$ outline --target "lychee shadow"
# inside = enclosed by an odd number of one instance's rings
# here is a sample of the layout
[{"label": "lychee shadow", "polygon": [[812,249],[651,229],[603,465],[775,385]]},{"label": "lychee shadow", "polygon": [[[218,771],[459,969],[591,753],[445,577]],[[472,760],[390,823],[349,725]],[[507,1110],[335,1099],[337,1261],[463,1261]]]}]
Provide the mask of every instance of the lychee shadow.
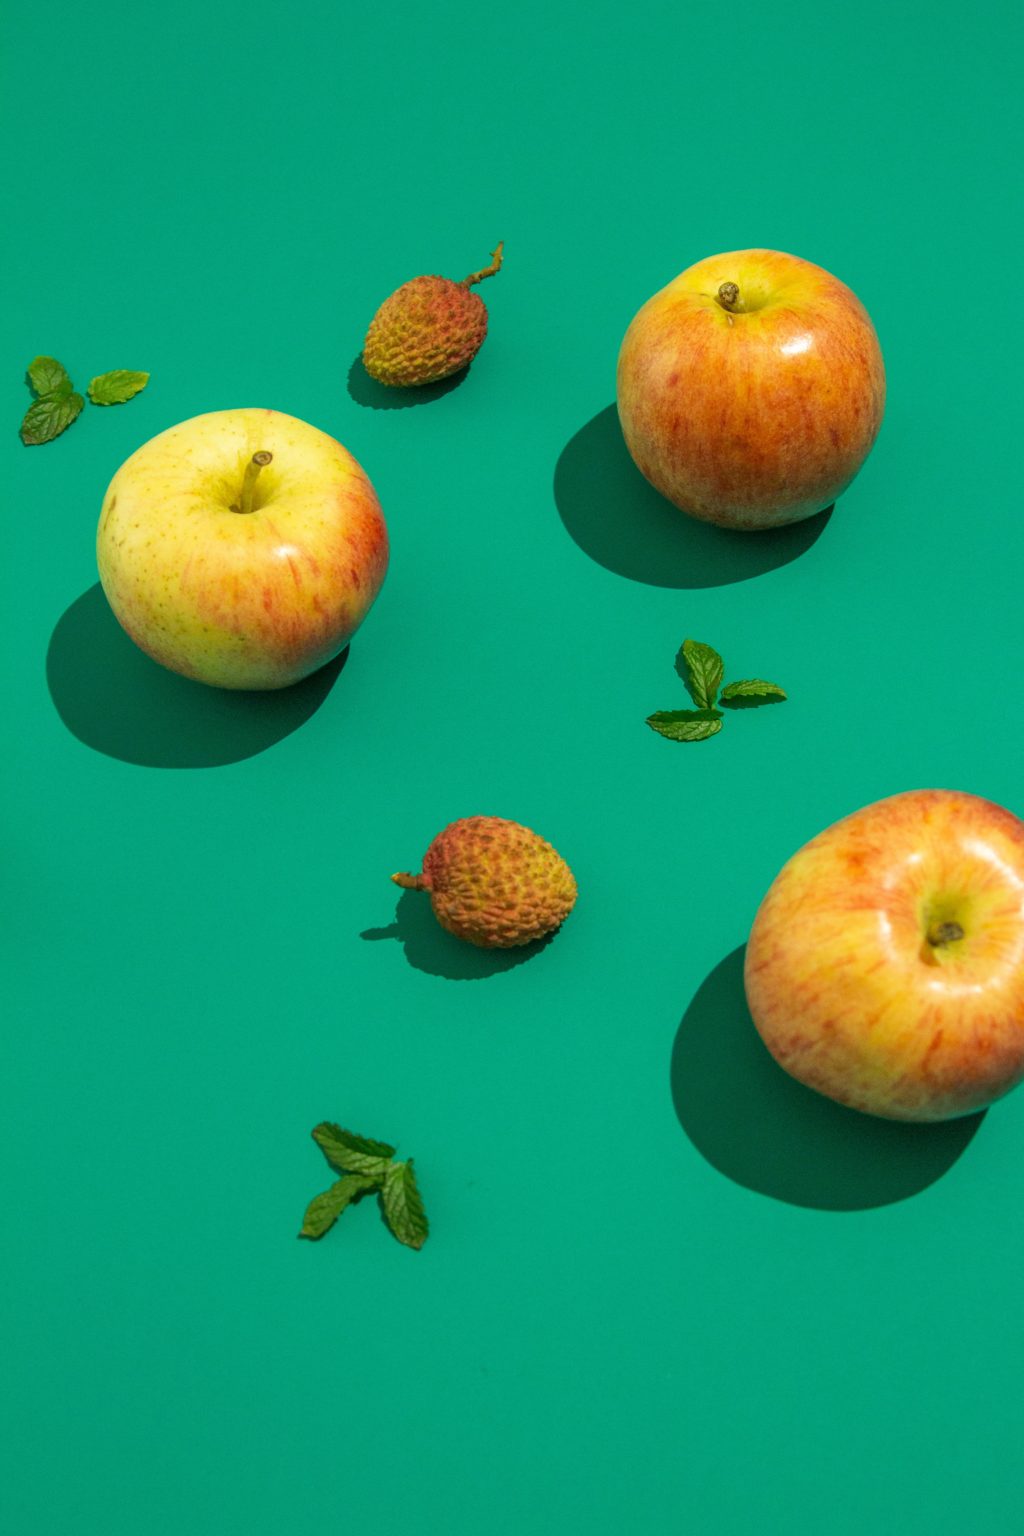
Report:
[{"label": "lychee shadow", "polygon": [[429,403],[454,390],[463,382],[469,371],[468,366],[447,378],[432,384],[404,388],[383,385],[368,374],[364,366],[361,349],[351,364],[348,375],[348,391],[352,399],[361,406],[376,409],[402,409]]},{"label": "lychee shadow", "polygon": [[395,940],[402,944],[406,959],[410,965],[429,974],[452,980],[483,979],[511,969],[527,961],[550,943],[553,936],[511,949],[483,949],[458,939],[441,927],[434,915],[428,897],[421,892],[405,891],[397,902],[394,921],[388,927],[368,929],[359,936],[368,941]]},{"label": "lychee shadow", "polygon": [[54,706],[68,730],[92,750],[137,766],[165,768],[202,768],[226,765],[257,755],[299,728],[321,707],[347,660],[348,648],[316,673],[290,688],[263,693],[222,690],[192,682],[159,666],[136,647],[116,622],[98,582],[68,607],[53,631],[46,660],[47,681]]},{"label": "lychee shadow", "polygon": [[695,589],[737,583],[766,573],[798,558],[822,535],[831,515],[831,507],[812,518],[774,530],[740,532],[701,522],[684,514],[650,486],[628,456],[614,404],[601,411],[571,438],[559,457],[554,476],[554,496],[561,519],[573,540],[589,557],[610,571],[635,581],[668,588]]},{"label": "lychee shadow", "polygon": [[743,982],[744,946],[739,947],[715,968],[698,990],[681,1023],[671,1057],[671,1089],[678,1119],[694,1146],[713,1167],[742,1186],[787,1203],[824,1210],[849,1211],[879,1207],[914,1196],[942,1177],[961,1155],[979,1128],[985,1112],[937,1124],[911,1124],[880,1119],[847,1109],[801,1085],[781,1070],[760,1040],[746,1004]]}]

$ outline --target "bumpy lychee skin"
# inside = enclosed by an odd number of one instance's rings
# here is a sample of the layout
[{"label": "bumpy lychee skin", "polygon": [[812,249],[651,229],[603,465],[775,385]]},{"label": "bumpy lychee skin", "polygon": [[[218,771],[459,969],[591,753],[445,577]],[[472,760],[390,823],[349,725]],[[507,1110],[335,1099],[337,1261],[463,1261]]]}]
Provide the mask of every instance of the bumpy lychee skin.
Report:
[{"label": "bumpy lychee skin", "polygon": [[402,285],[381,305],[371,323],[364,343],[363,360],[367,372],[381,383],[396,387],[420,386],[447,378],[469,365],[486,337],[488,318],[485,304],[472,289],[475,284],[496,273],[502,264],[503,241],[492,254],[491,265],[458,282],[438,276],[420,276]]},{"label": "bumpy lychee skin", "polygon": [[575,904],[578,886],[568,866],[551,845],[533,831],[513,821],[487,816],[473,816],[450,823],[434,840],[424,857],[422,874],[393,874],[393,882],[406,889],[428,891],[439,924],[457,937],[482,948],[513,948],[543,938],[561,925]]}]

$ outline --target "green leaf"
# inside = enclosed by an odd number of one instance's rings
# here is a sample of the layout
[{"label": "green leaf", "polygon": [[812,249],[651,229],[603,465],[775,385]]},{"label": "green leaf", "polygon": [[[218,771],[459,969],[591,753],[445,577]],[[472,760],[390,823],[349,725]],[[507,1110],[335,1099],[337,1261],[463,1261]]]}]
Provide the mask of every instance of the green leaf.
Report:
[{"label": "green leaf", "polygon": [[332,1123],[324,1122],[314,1128],[312,1135],[331,1164],[342,1172],[361,1173],[382,1176],[388,1167],[396,1149],[388,1144],[361,1137]]},{"label": "green leaf", "polygon": [[109,405],[126,402],[146,387],[150,377],[150,373],[125,370],[116,370],[93,378],[88,387],[89,398],[97,405]]},{"label": "green leaf", "polygon": [[49,396],[53,395],[68,396],[72,391],[72,381],[64,368],[56,359],[46,356],[37,356],[29,366],[27,372],[33,390],[40,396]]},{"label": "green leaf", "polygon": [[759,679],[748,679],[729,684],[723,690],[720,697],[720,703],[728,705],[754,707],[760,704],[783,701],[788,697],[784,690],[773,683]]},{"label": "green leaf", "polygon": [[710,709],[714,706],[724,673],[724,663],[718,652],[706,644],[687,639],[683,643],[680,654],[684,663],[688,680],[687,687],[698,710]]},{"label": "green leaf", "polygon": [[299,1237],[316,1240],[326,1233],[350,1203],[365,1193],[379,1186],[378,1179],[354,1175],[346,1175],[327,1190],[313,1199],[307,1207]]},{"label": "green leaf", "polygon": [[657,712],[648,717],[646,723],[659,734],[668,739],[676,741],[696,741],[703,740],[718,733],[722,727],[721,711],[708,709],[695,711],[678,710]]},{"label": "green leaf", "polygon": [[413,1168],[413,1161],[392,1163],[387,1172],[381,1196],[386,1220],[392,1233],[398,1241],[417,1250],[421,1248],[428,1235],[429,1226],[417,1185]]},{"label": "green leaf", "polygon": [[84,401],[80,394],[72,392],[67,394],[49,394],[34,402],[26,412],[19,431],[25,445],[36,445],[48,442],[60,435],[74,422],[83,409]]}]

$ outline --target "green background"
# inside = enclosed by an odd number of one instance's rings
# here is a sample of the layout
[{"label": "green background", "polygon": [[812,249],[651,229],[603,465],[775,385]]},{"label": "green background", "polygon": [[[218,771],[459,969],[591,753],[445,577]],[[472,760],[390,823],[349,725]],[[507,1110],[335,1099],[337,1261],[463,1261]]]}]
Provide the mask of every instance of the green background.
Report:
[{"label": "green background", "polygon": [[[3,942],[8,953],[0,1131],[4,1223],[1,1525],[17,1536],[268,1536],[333,1528],[388,1534],[935,1531],[1010,1530],[1019,1502],[1024,1093],[966,1125],[912,1134],[807,1102],[753,1047],[738,992],[738,950],[769,881],[796,846],[844,813],[888,793],[931,784],[972,790],[1023,812],[1018,674],[1022,537],[1013,471],[1017,120],[1009,110],[1020,40],[1017,7],[618,4],[523,0],[518,5],[114,4],[24,8],[7,22],[4,613]],[[204,410],[258,403],[294,413],[339,436],[372,475],[393,535],[390,576],[343,669],[287,702],[227,699],[166,678],[119,640],[95,595],[94,530],[104,486],[125,456],[162,428]],[[886,354],[891,395],[878,447],[829,522],[753,545],[669,518],[624,461],[608,411],[620,335],[647,296],[700,256],[758,243],[797,252],[838,273],[871,310]],[[554,943],[510,965],[458,948],[389,883],[451,818],[481,812],[520,819],[553,840],[579,877],[578,908]],[[484,290],[492,332],[465,381],[398,408],[351,368],[373,309],[403,279],[477,269],[502,237],[507,266]],[[305,1203],[330,1177],[308,1131],[323,1116],[397,1142],[416,1159],[434,1232],[421,1255],[397,1246],[365,1204],[317,1246],[294,1240]],[[790,702],[730,718],[714,742],[675,747],[644,728],[645,714],[685,703],[672,658],[687,633],[722,649],[729,675],[777,678]],[[81,385],[108,367],[151,369],[149,390],[31,451],[17,441],[27,362],[54,352]]]}]

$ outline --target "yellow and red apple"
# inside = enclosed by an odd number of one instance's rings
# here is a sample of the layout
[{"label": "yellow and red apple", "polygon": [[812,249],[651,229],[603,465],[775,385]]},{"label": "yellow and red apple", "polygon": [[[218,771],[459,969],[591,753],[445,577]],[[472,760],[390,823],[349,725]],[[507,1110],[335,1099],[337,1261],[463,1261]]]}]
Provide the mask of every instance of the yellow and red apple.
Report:
[{"label": "yellow and red apple", "polygon": [[929,789],[894,795],[848,816],[814,838],[788,861],[776,878],[757,913],[746,952],[745,984],[753,1021],[772,1055],[791,1076],[840,1103],[878,1116],[907,1121],[944,1121],[983,1108],[1010,1090],[1024,1075],[1024,824],[1009,811],[981,797]]},{"label": "yellow and red apple", "polygon": [[288,686],[322,666],[342,650],[366,616],[383,582],[388,562],[388,536],[379,503],[366,473],[340,443],[315,427],[278,411],[252,408],[209,412],[170,428],[143,445],[118,469],[105,495],[96,539],[101,584],[117,619],[132,639],[158,663],[190,678],[223,688],[269,690]]},{"label": "yellow and red apple", "polygon": [[768,250],[747,250],[710,257],[684,271],[642,307],[629,326],[619,355],[617,385],[619,415],[628,450],[644,476],[674,504],[698,519],[743,530],[765,529],[802,520],[830,506],[853,480],[875,441],[884,410],[885,376],[880,346],[867,312],[851,290],[824,269],[794,256]]}]

